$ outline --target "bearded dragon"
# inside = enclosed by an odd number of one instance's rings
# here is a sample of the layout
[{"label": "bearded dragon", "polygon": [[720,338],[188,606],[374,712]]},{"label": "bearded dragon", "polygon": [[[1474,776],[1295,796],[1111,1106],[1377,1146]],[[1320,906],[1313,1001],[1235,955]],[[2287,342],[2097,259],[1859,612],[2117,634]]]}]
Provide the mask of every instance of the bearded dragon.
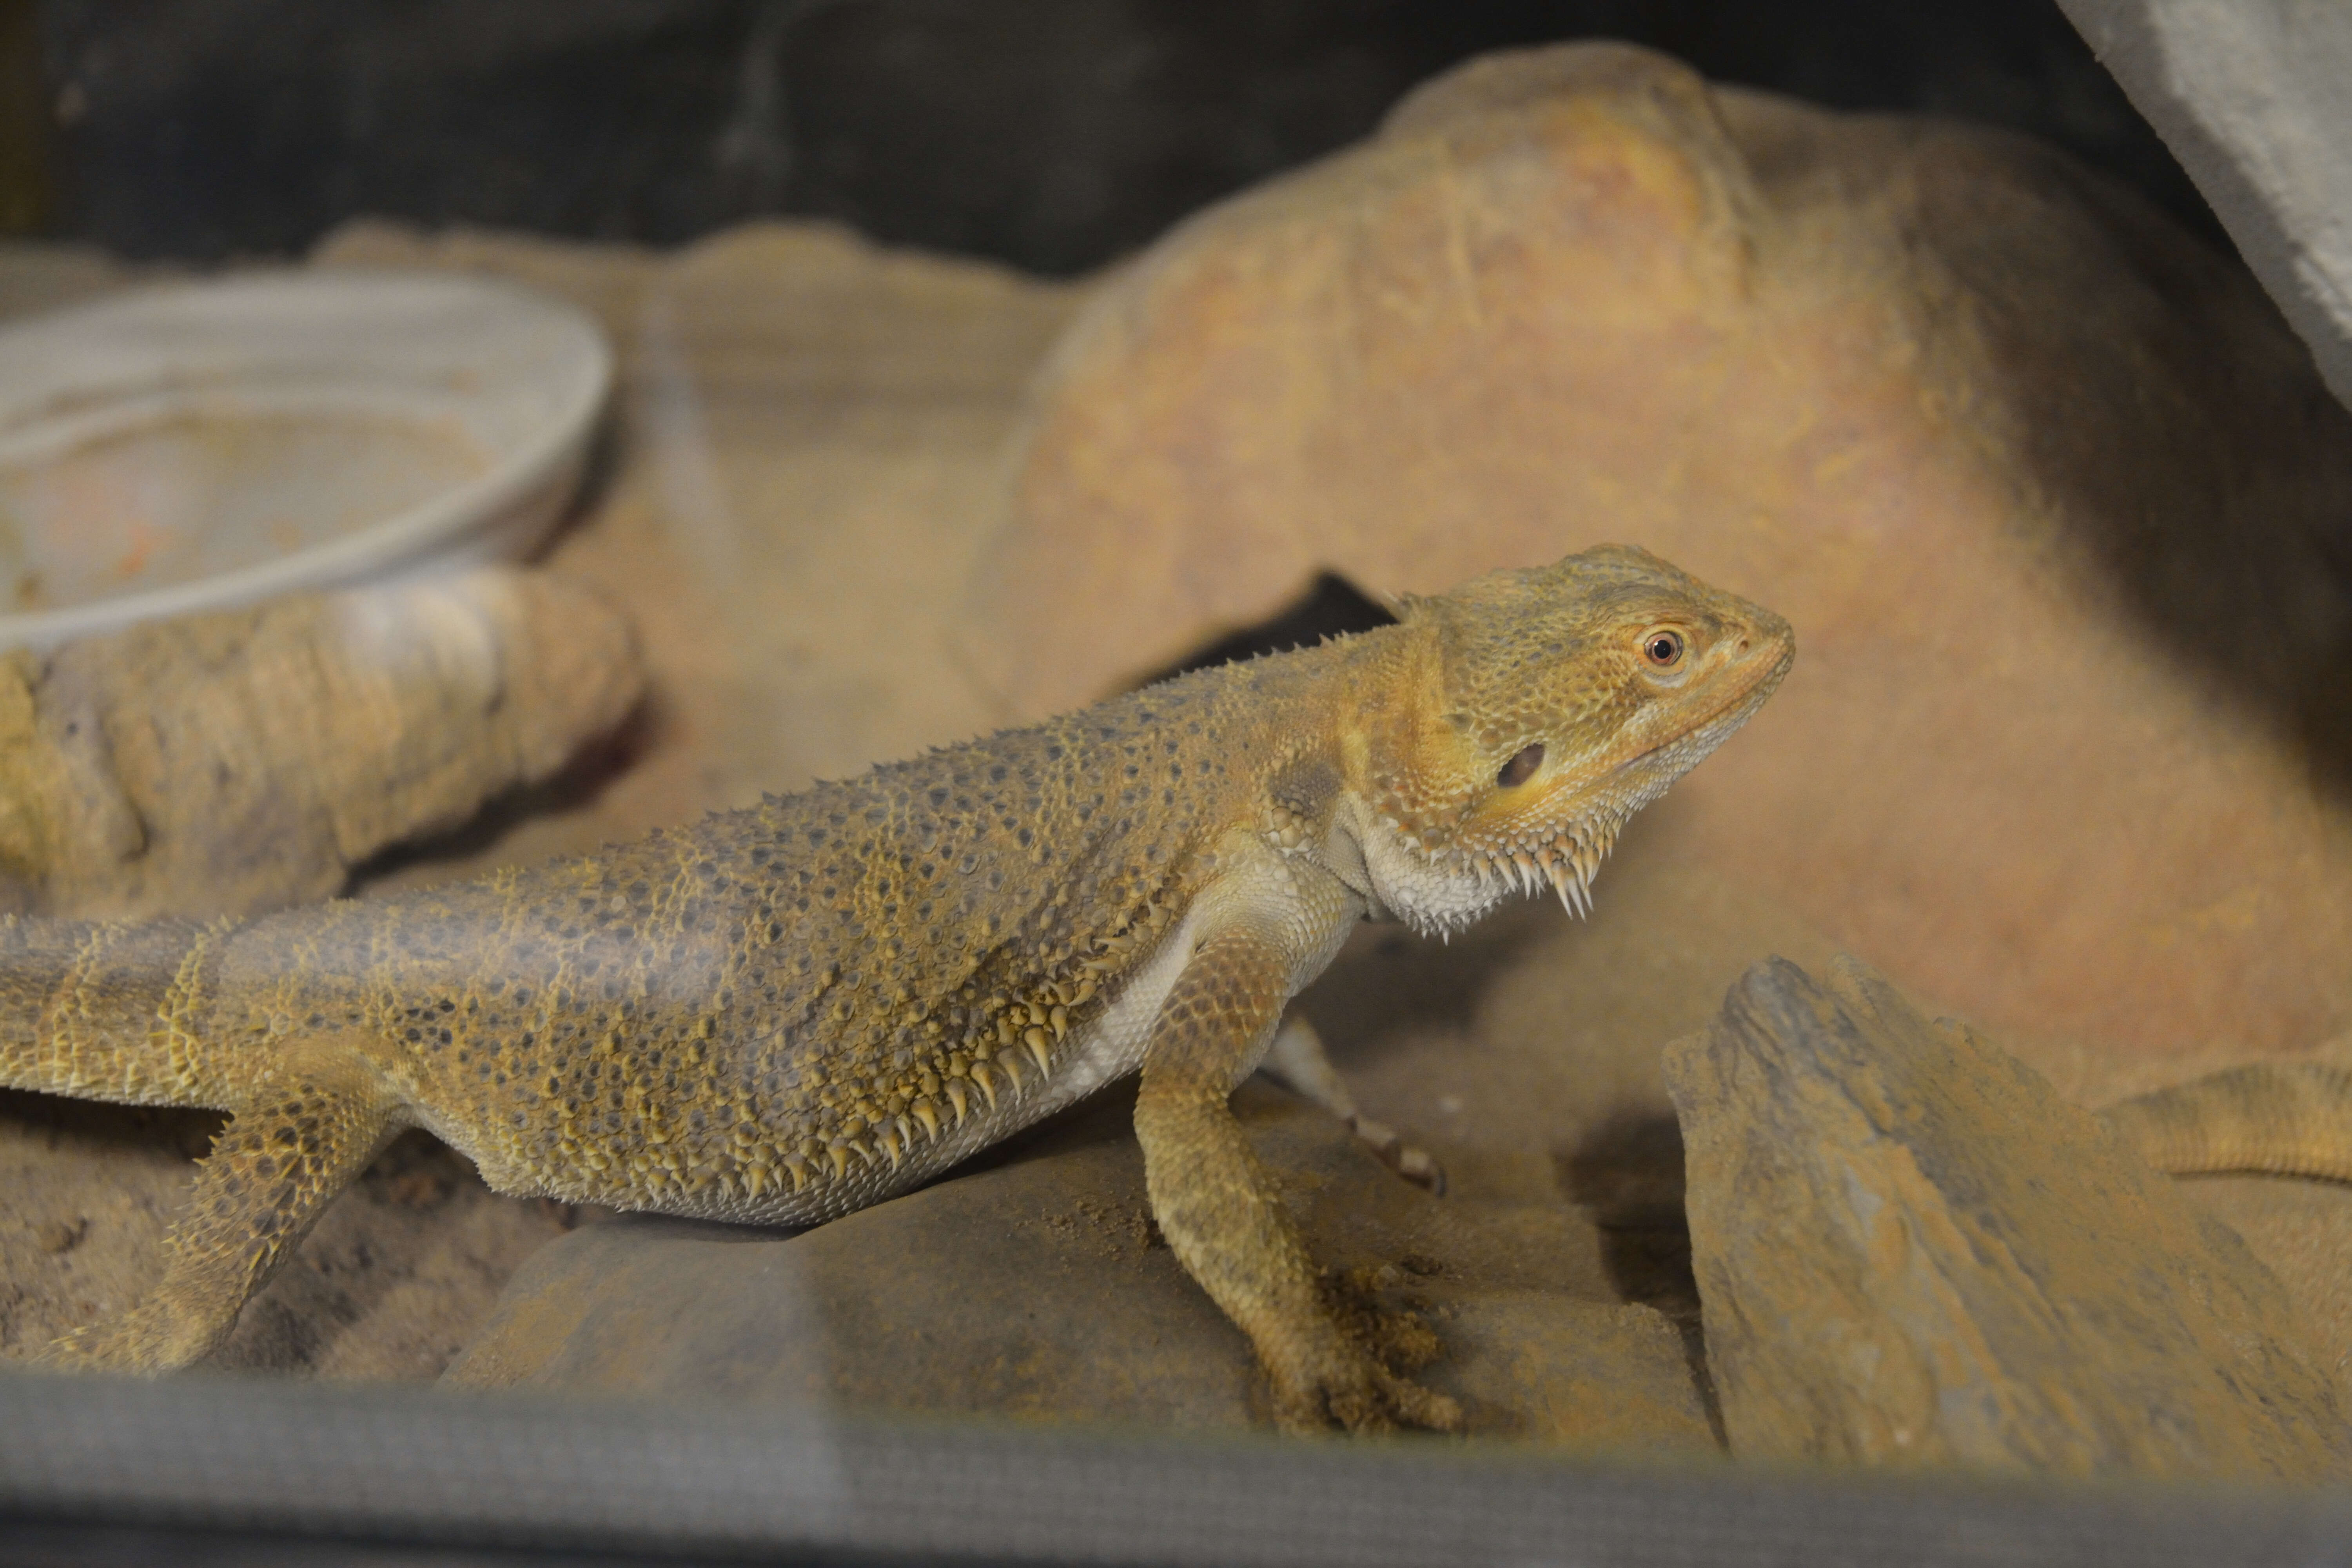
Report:
[{"label": "bearded dragon", "polygon": [[[1361,918],[1399,919],[1425,933],[1457,931],[1515,892],[1548,889],[1579,910],[1622,823],[1739,727],[1777,686],[1794,657],[1788,624],[1636,550],[1608,546],[1402,604],[1401,625],[1178,678],[1085,710],[575,858],[445,888],[294,910],[243,922],[86,923],[17,918],[0,924],[0,1083],[76,1097],[229,1111],[168,1241],[161,1286],[124,1311],[61,1341],[58,1360],[147,1372],[184,1366],[209,1352],[330,1199],[403,1127],[422,1127],[467,1155],[497,1190],[729,1221],[806,1226],[900,1194],[1124,1074],[1141,1071],[1136,1115],[1150,1207],[1176,1258],[1255,1346],[1284,1428],[1456,1427],[1459,1410],[1384,1363],[1382,1334],[1336,1305],[1226,1101],[1271,1048],[1286,1009]],[[1285,1037],[1295,1077],[1312,1035]]]}]

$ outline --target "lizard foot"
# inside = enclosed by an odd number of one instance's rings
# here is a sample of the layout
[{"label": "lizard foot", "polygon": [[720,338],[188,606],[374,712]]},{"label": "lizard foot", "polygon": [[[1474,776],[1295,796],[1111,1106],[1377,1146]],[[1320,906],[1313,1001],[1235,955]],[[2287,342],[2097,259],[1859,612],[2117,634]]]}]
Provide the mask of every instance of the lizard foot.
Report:
[{"label": "lizard foot", "polygon": [[150,1302],[136,1306],[116,1317],[76,1329],[52,1342],[38,1357],[38,1363],[52,1370],[106,1372],[154,1375],[179,1369],[199,1360],[225,1335],[225,1331],[207,1333],[192,1325],[178,1323]]},{"label": "lizard foot", "polygon": [[66,1371],[97,1371],[119,1368],[122,1365],[121,1357],[109,1352],[91,1325],[84,1325],[55,1339],[33,1355],[32,1363],[45,1370]]},{"label": "lizard foot", "polygon": [[231,1335],[245,1300],[285,1261],[327,1202],[363,1170],[388,1134],[391,1114],[356,1071],[331,1056],[320,1069],[300,1062],[278,1084],[282,1099],[239,1108],[198,1166],[193,1196],[166,1238],[163,1277],[149,1294],[119,1314],[65,1336],[50,1348],[47,1359],[54,1366],[157,1374],[186,1367],[210,1354]]},{"label": "lizard foot", "polygon": [[1275,1386],[1275,1414],[1278,1427],[1296,1436],[1327,1433],[1334,1424],[1353,1434],[1380,1434],[1408,1426],[1459,1433],[1465,1418],[1456,1401],[1415,1384],[1406,1375],[1435,1361],[1443,1350],[1436,1333],[1417,1311],[1384,1306],[1373,1293],[1398,1281],[1397,1269],[1353,1268],[1343,1275],[1325,1277],[1331,1332],[1286,1366],[1269,1365]]},{"label": "lizard foot", "polygon": [[1443,1196],[1447,1187],[1444,1172],[1437,1161],[1423,1149],[1406,1143],[1398,1132],[1384,1123],[1353,1113],[1346,1119],[1350,1131],[1367,1149],[1402,1178],[1428,1191],[1433,1196]]},{"label": "lizard foot", "polygon": [[1285,1019],[1261,1064],[1261,1070],[1342,1121],[1368,1151],[1404,1179],[1439,1196],[1446,1190],[1443,1167],[1425,1151],[1407,1143],[1389,1126],[1361,1115],[1309,1020],[1296,1012]]}]

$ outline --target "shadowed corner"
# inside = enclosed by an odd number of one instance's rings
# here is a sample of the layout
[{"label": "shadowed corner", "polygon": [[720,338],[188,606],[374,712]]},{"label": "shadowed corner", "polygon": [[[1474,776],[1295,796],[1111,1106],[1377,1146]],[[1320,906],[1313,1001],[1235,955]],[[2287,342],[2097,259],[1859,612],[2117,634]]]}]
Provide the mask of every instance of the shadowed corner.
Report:
[{"label": "shadowed corner", "polygon": [[0,4],[0,236],[39,235],[50,227],[57,205],[50,128],[52,97],[43,78],[39,10],[34,4]]},{"label": "shadowed corner", "polygon": [[[2018,466],[2024,515],[2073,552],[2094,595],[2110,596],[2151,641],[2303,754],[2322,788],[2341,800],[2352,786],[2352,416],[2329,395],[2304,345],[2237,257],[2177,226],[2145,198],[2047,150],[2020,148],[2010,216],[1992,221],[1971,160],[1932,144],[1921,156],[1921,221],[1958,283],[1986,301],[1938,350],[1974,402],[2011,410],[1995,438]],[[2087,309],[2064,313],[2024,307],[2059,266]],[[2021,222],[2032,225],[2037,243],[2018,245]]]},{"label": "shadowed corner", "polygon": [[1612,1285],[1627,1302],[1651,1307],[1668,1320],[1680,1338],[1710,1426],[1719,1443],[1727,1441],[1721,1409],[1708,1366],[1685,1210],[1685,1152],[1681,1130],[1673,1114],[1622,1108],[1590,1129],[1576,1142],[1552,1150],[1554,1173],[1565,1196],[1588,1211],[1600,1234],[1601,1260]]}]

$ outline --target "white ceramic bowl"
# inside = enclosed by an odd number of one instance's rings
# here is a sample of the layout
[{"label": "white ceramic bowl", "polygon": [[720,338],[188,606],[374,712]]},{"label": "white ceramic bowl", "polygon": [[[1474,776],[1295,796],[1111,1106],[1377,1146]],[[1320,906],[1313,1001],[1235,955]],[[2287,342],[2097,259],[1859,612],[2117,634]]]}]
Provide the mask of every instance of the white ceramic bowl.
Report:
[{"label": "white ceramic bowl", "polygon": [[0,647],[40,646],[142,619],[242,604],[293,589],[330,586],[530,552],[572,497],[612,374],[612,353],[595,322],[572,307],[512,284],[445,274],[326,270],[263,273],[136,292],[0,329]]}]

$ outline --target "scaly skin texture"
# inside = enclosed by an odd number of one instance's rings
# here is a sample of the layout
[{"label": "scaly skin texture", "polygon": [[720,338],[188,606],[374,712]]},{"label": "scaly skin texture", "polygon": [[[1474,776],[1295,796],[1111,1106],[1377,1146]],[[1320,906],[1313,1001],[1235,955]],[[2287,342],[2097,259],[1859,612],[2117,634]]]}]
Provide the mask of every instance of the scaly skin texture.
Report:
[{"label": "scaly skin texture", "polygon": [[1459,1412],[1384,1365],[1380,1352],[1428,1338],[1336,1302],[1230,1114],[1226,1097],[1265,1055],[1286,1007],[1361,918],[1402,918],[1427,932],[1458,928],[1515,891],[1549,888],[1578,907],[1620,826],[1759,707],[1794,657],[1787,624],[1637,551],[1609,547],[1406,604],[1400,626],[1178,679],[1031,729],[1003,733],[580,858],[433,891],[289,911],[243,924],[11,922],[0,928],[0,1081],[91,1099],[215,1107],[234,1113],[173,1234],[163,1283],[138,1306],[62,1343],[62,1359],[150,1370],[185,1365],[212,1349],[325,1203],[403,1126],[422,1125],[467,1154],[499,1190],[722,1219],[812,1224],[898,1194],[1127,1071],[1142,1070],[1137,1121],[1153,1211],[1179,1259],[1254,1342],[1286,1428],[1454,1426]]},{"label": "scaly skin texture", "polygon": [[2158,1170],[2176,1174],[2248,1173],[2308,1176],[2352,1183],[2352,1068],[2330,1062],[2265,1062],[2231,1069],[2119,1102],[2101,1113],[2104,1122]]}]

